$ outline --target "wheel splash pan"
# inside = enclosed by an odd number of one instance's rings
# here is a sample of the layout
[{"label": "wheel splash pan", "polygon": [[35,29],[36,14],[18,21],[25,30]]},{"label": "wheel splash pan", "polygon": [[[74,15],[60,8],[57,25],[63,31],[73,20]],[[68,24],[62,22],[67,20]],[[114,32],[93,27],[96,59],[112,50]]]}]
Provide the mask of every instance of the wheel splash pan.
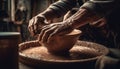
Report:
[{"label": "wheel splash pan", "polygon": [[[81,69],[81,67],[86,69],[88,68],[86,67],[91,68],[89,66],[91,66],[97,59],[103,56],[108,54],[109,51],[107,50],[109,49],[104,46],[103,45],[91,42],[83,41],[77,41],[75,45],[74,45],[72,49],[71,48],[68,54],[60,55],[56,55],[49,53],[45,47],[40,45],[38,42],[34,41],[27,41],[29,42],[24,42],[20,44],[19,45],[19,58],[20,62],[21,62],[28,65],[38,67],[46,68],[46,67],[50,68],[51,67],[53,68],[57,66],[57,68],[59,67],[63,68],[61,67],[65,68],[63,67],[70,67],[70,69],[71,69],[71,65],[73,68],[74,66],[77,67],[79,66]],[[87,66],[85,65],[90,65],[88,66]]]}]

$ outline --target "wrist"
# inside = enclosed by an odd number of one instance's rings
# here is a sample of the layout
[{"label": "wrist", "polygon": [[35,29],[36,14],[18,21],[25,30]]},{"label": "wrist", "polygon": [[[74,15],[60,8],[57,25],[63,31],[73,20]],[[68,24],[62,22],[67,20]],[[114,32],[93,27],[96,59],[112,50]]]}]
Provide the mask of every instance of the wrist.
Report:
[{"label": "wrist", "polygon": [[46,9],[45,11],[41,13],[47,20],[53,20],[55,17],[54,11],[51,9]]},{"label": "wrist", "polygon": [[75,27],[73,27],[73,21],[71,20],[66,20],[62,22],[64,26],[66,26],[71,29],[75,29]]},{"label": "wrist", "polygon": [[70,23],[72,29],[73,28],[77,28],[87,24],[94,21],[98,20],[100,17],[95,13],[86,9],[80,8],[75,14],[66,20],[64,20],[68,23]]},{"label": "wrist", "polygon": [[87,21],[85,16],[88,11],[85,9],[79,9],[74,15],[64,21],[66,22],[67,24],[68,22],[72,29],[73,28],[74,29],[79,27],[85,24]]},{"label": "wrist", "polygon": [[40,17],[41,22],[46,23],[44,24],[48,24],[48,21],[46,17],[41,13],[37,15],[38,20]]}]

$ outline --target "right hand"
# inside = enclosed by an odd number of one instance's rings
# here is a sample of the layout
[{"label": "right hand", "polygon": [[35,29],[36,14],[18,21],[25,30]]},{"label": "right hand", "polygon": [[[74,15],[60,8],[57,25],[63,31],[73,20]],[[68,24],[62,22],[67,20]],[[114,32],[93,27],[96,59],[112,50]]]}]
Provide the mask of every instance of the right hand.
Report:
[{"label": "right hand", "polygon": [[32,18],[29,22],[28,28],[32,36],[33,34],[33,36],[40,33],[42,27],[47,24],[47,19],[43,16],[45,15],[40,14]]},{"label": "right hand", "polygon": [[68,22],[64,21],[62,22],[54,23],[47,25],[43,26],[40,33],[39,32],[38,40],[42,43],[49,43],[50,39],[54,36],[58,34],[61,35],[63,35],[71,32],[74,28],[72,28],[71,24]]}]

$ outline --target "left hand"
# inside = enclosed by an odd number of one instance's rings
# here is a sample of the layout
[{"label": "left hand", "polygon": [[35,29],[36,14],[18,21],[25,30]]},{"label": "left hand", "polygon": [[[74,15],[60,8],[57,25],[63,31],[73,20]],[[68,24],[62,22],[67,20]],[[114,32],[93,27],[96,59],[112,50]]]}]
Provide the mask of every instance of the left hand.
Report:
[{"label": "left hand", "polygon": [[69,24],[64,22],[60,22],[58,23],[54,23],[47,25],[43,26],[41,31],[38,37],[38,40],[42,43],[48,43],[51,37],[57,34],[57,35],[61,35],[66,34],[72,31],[73,30]]}]

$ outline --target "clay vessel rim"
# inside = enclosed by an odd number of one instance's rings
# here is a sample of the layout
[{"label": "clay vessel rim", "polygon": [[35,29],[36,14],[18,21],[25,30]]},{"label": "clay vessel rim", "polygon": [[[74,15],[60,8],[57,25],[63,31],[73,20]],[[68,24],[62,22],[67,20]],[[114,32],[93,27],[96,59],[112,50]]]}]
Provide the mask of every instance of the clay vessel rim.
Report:
[{"label": "clay vessel rim", "polygon": [[70,36],[79,35],[83,32],[77,29],[74,29],[73,31],[67,34],[66,35],[66,36]]}]

